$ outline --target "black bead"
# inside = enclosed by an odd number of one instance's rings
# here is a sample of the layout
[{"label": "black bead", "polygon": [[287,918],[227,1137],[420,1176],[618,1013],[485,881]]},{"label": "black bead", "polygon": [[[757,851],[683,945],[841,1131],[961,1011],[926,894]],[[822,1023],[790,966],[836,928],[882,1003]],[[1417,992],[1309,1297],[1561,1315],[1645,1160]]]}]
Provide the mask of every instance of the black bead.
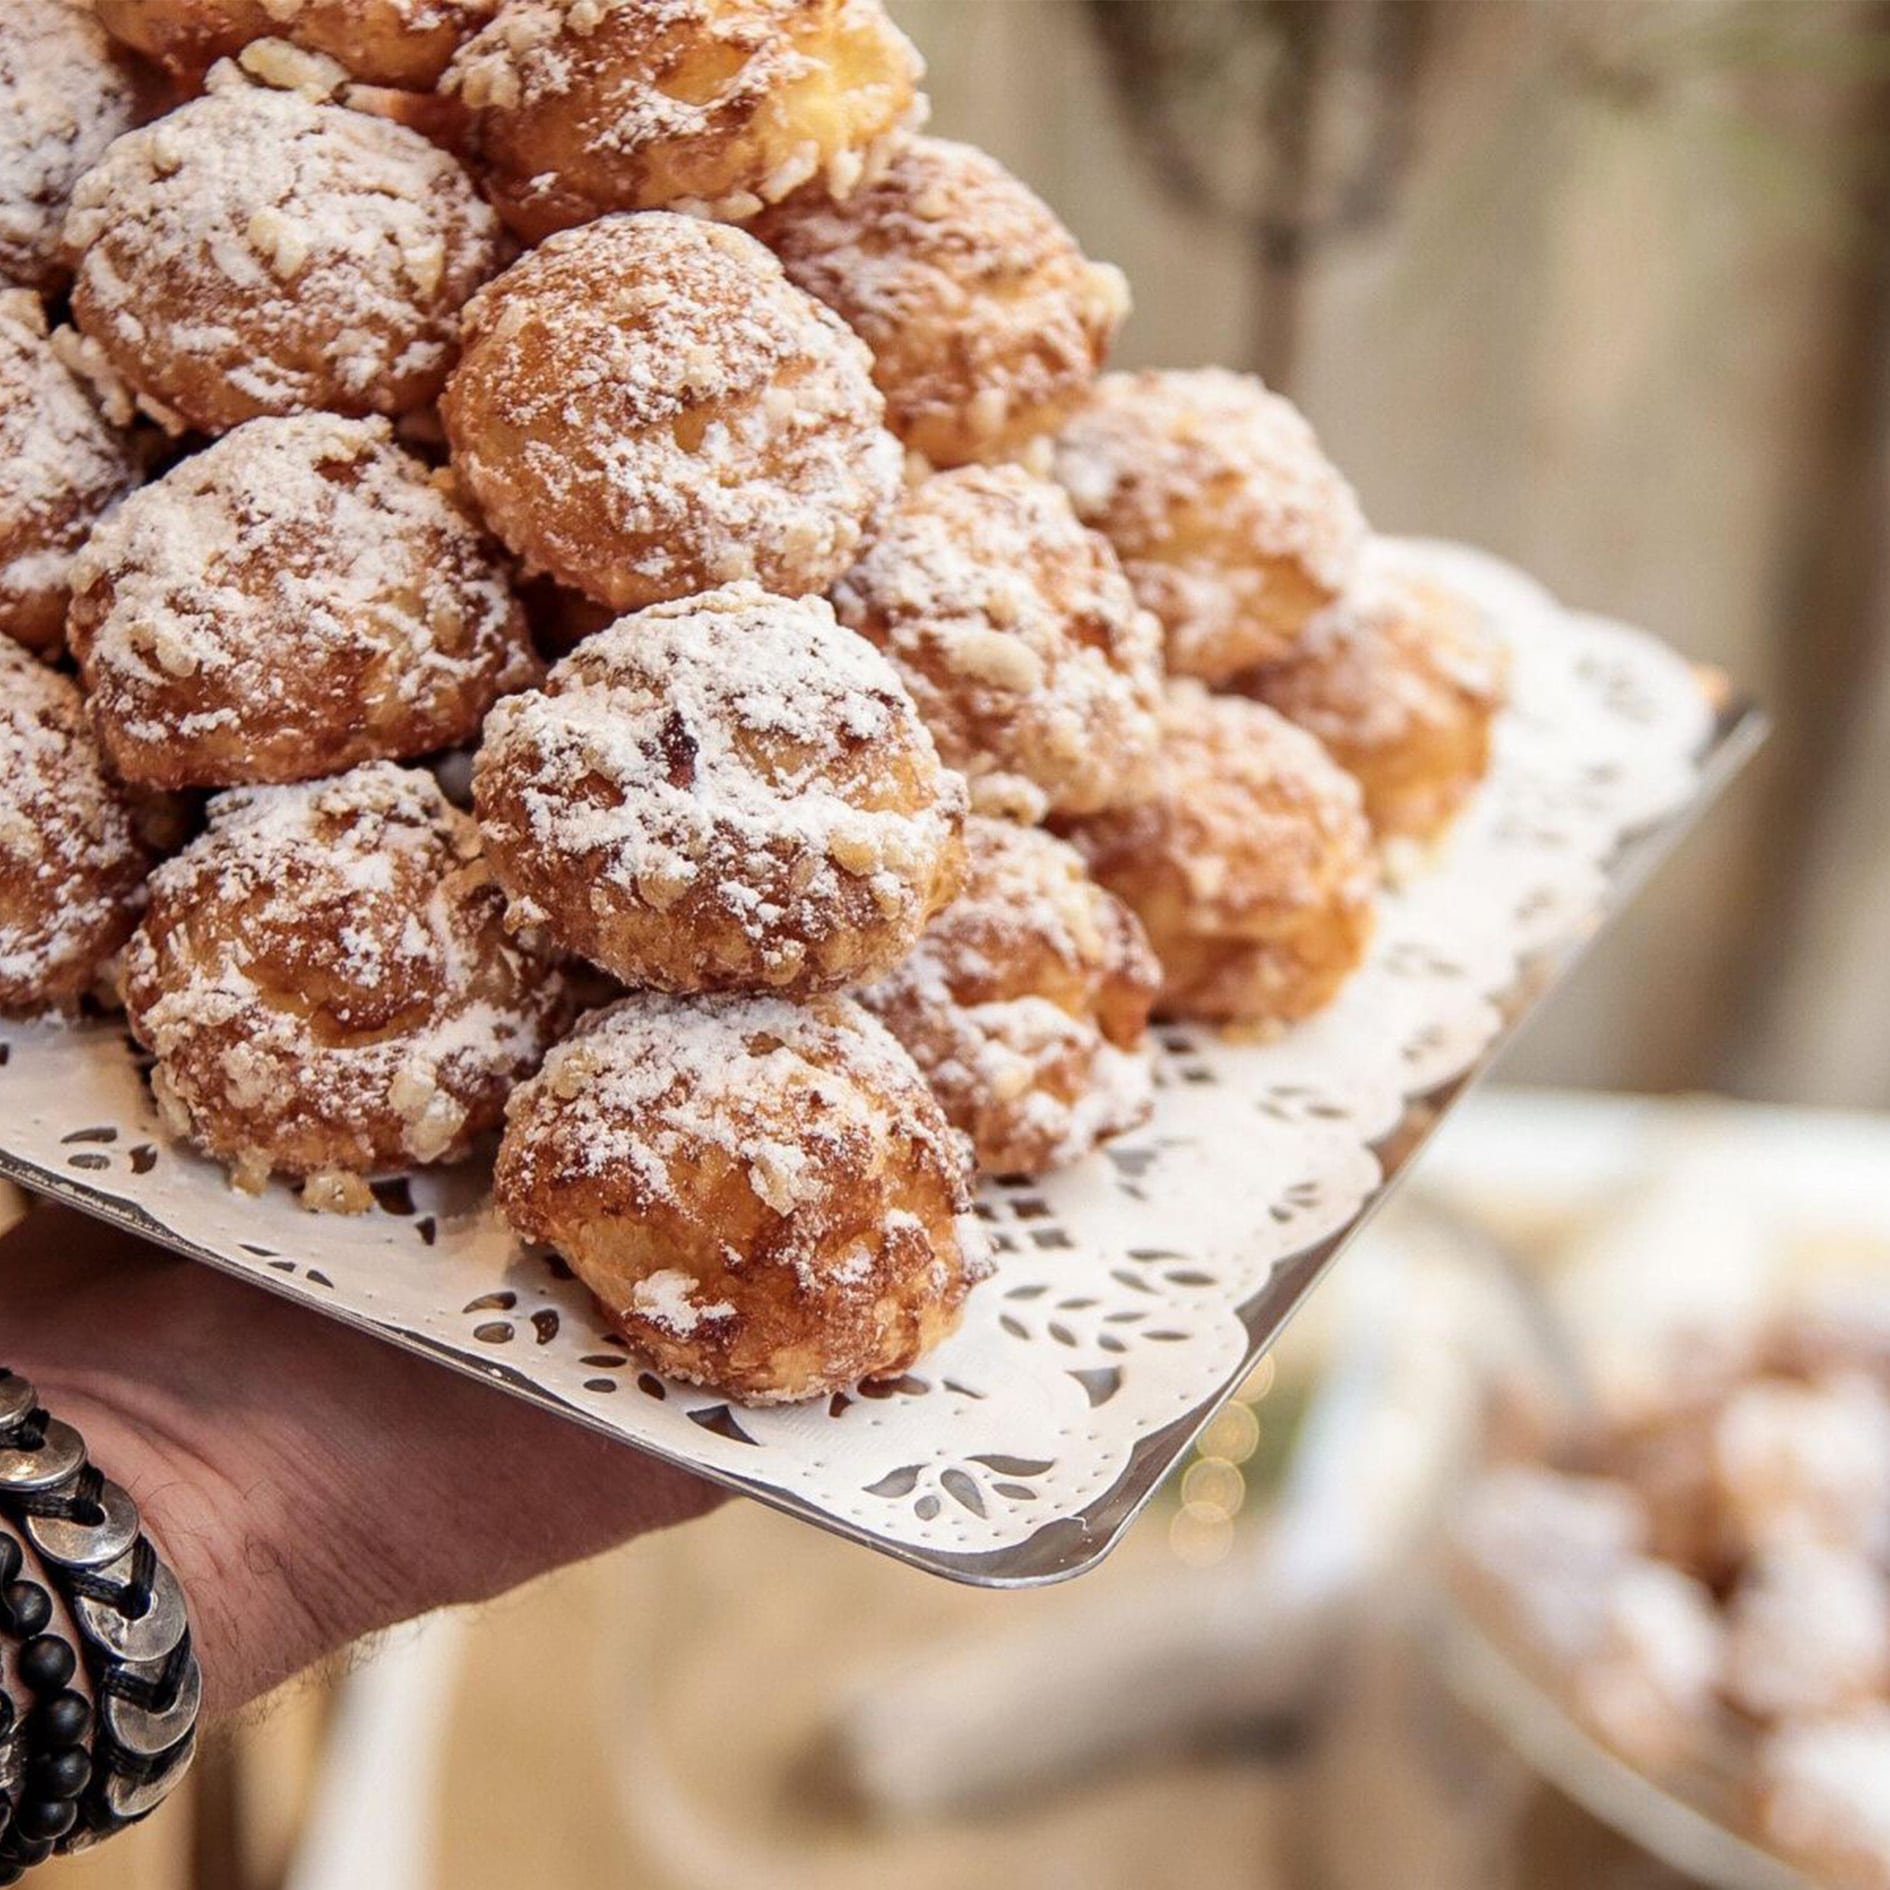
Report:
[{"label": "black bead", "polygon": [[57,1840],[69,1831],[77,1820],[77,1807],[67,1801],[34,1799],[23,1804],[16,1815],[15,1829],[32,1842]]},{"label": "black bead", "polygon": [[37,1694],[53,1693],[66,1688],[76,1669],[76,1658],[72,1649],[64,1640],[48,1635],[41,1635],[24,1643],[18,1657],[18,1671],[25,1684]]},{"label": "black bead", "polygon": [[25,1782],[32,1795],[40,1798],[64,1800],[78,1797],[90,1782],[93,1762],[83,1748],[70,1747],[37,1755],[26,1765]]},{"label": "black bead", "polygon": [[13,1861],[29,1868],[46,1860],[53,1852],[55,1839],[29,1839],[16,1826],[8,1839],[7,1854]]},{"label": "black bead", "polygon": [[0,1890],[7,1890],[21,1881],[25,1873],[25,1866],[9,1862],[0,1862]]},{"label": "black bead", "polygon": [[66,1747],[82,1743],[91,1727],[91,1707],[83,1696],[67,1689],[41,1700],[31,1715],[30,1726],[38,1741],[48,1747]]},{"label": "black bead", "polygon": [[16,1580],[23,1563],[23,1551],[18,1541],[9,1535],[0,1532],[0,1588]]},{"label": "black bead", "polygon": [[46,1590],[30,1580],[10,1581],[0,1593],[0,1610],[6,1614],[13,1632],[21,1636],[31,1636],[41,1634],[52,1618],[51,1602]]}]

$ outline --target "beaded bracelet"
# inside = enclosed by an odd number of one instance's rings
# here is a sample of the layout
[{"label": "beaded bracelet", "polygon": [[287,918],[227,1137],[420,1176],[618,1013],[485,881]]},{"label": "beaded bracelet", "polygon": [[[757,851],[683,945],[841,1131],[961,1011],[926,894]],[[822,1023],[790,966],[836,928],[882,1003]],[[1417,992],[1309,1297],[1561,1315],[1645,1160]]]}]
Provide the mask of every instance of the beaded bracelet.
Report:
[{"label": "beaded bracelet", "polygon": [[[147,1815],[168,1795],[193,1757],[202,1686],[182,1590],[145,1535],[131,1497],[88,1463],[82,1437],[41,1408],[31,1382],[0,1366],[0,1516],[20,1530],[69,1608],[79,1631],[77,1655],[60,1639],[62,1655],[39,1653],[28,1671],[34,1641],[24,1644],[18,1665],[36,1700],[24,1723],[24,1762],[7,1837],[0,1841],[0,1884],[9,1860],[20,1865],[96,1841]],[[95,1709],[68,1685],[81,1657],[91,1682]],[[0,1588],[0,1599],[10,1598],[18,1577]]]},{"label": "beaded bracelet", "polygon": [[9,1746],[5,1811],[0,1812],[0,1886],[15,1883],[29,1865],[43,1860],[78,1822],[78,1800],[91,1779],[91,1763],[85,1740],[91,1724],[91,1706],[69,1684],[79,1666],[76,1649],[56,1628],[49,1590],[22,1574],[26,1556],[18,1539],[0,1530],[0,1630],[12,1636],[13,1666],[21,1687],[35,1696],[31,1712],[21,1713],[10,1696],[0,1693],[0,1730]]}]

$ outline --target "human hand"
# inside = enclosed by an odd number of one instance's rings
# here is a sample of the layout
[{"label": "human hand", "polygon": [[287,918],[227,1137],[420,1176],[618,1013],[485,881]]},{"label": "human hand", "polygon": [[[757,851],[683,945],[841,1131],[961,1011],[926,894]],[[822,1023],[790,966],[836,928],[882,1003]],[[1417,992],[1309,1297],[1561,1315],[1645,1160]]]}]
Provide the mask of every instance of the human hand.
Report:
[{"label": "human hand", "polygon": [[550,1569],[704,1512],[719,1499],[709,1485],[631,1449],[68,1209],[42,1202],[0,1244],[0,1361],[34,1380],[48,1409],[83,1432],[94,1462],[138,1501],[149,1533],[188,1594],[210,1714],[230,1711],[361,1636],[442,1605],[486,1599]]}]

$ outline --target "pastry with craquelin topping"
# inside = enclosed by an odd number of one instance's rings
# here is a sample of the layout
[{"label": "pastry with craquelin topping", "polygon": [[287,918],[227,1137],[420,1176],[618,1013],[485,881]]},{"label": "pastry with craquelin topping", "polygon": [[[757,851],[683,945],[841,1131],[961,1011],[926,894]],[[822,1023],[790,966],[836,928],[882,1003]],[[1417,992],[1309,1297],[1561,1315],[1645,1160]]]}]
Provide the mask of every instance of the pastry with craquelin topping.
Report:
[{"label": "pastry with craquelin topping", "polygon": [[1288,653],[1311,619],[1351,583],[1366,545],[1366,526],[1351,486],[1326,457],[1302,414],[1253,376],[1210,368],[1106,375],[1055,443],[1054,468],[1082,520],[1111,539],[1138,594],[1165,626],[1169,670],[1217,684]]},{"label": "pastry with craquelin topping", "polygon": [[302,1181],[308,1205],[348,1212],[371,1204],[364,1177],[457,1159],[499,1122],[510,1087],[532,1070],[569,1018],[566,985],[552,955],[505,929],[503,897],[482,858],[473,821],[450,806],[430,775],[379,761],[319,783],[233,789],[211,800],[206,832],[152,877],[150,906],[125,952],[125,1002],[133,1031],[154,1057],[153,1090],[166,1125],[229,1167],[237,1186],[258,1190],[272,1173]]},{"label": "pastry with craquelin topping", "polygon": [[496,1171],[500,1211],[520,1236],[554,1247],[596,1296],[613,1325],[660,1370],[757,1405],[845,1392],[862,1380],[897,1376],[957,1327],[966,1291],[989,1270],[984,1232],[973,1216],[968,1151],[900,1044],[851,999],[829,995],[801,1005],[760,997],[679,998],[641,994],[590,1016],[512,1098]]},{"label": "pastry with craquelin topping", "polygon": [[901,452],[885,430],[865,348],[834,315],[787,283],[773,257],[743,231],[656,212],[608,218],[552,238],[481,292],[467,312],[464,351],[441,408],[455,464],[497,534],[532,567],[621,611],[749,579],[786,596],[825,590],[848,564],[901,485]]},{"label": "pastry with craquelin topping", "polygon": [[505,0],[491,24],[461,51],[444,83],[471,112],[490,193],[509,223],[530,241],[612,211],[670,209],[737,222],[816,179],[841,198],[878,171],[907,127],[923,115],[922,61],[876,0]]},{"label": "pastry with craquelin topping", "polygon": [[144,841],[138,811],[103,766],[77,686],[12,643],[0,638],[0,1011],[18,1013],[71,1008],[100,985],[107,966],[135,925],[152,856]]},{"label": "pastry with craquelin topping", "polygon": [[1161,631],[1153,617],[1139,605],[1106,540],[1079,525],[1059,488],[1013,465],[963,468],[924,480],[908,494],[832,594],[838,615],[885,650],[906,682],[947,763],[966,772],[976,808],[1024,820],[1090,813],[1139,796],[1153,777],[1161,689]]},{"label": "pastry with craquelin topping", "polygon": [[1184,682],[1172,685],[1164,711],[1161,758],[1156,790],[1146,802],[1070,824],[1069,833],[1097,879],[1136,911],[1162,964],[1162,1013],[1269,1030],[1303,1019],[1329,1003],[1361,961],[1372,931],[1378,862],[1358,786],[1309,735],[1263,705]]},{"label": "pastry with craquelin topping", "polygon": [[1505,699],[1506,652],[1472,606],[1390,552],[1375,550],[1357,584],[1314,618],[1283,660],[1239,678],[1237,687],[1310,731],[1362,786],[1367,816],[1381,839],[1432,843],[1448,829],[1488,770],[1494,717]]},{"label": "pastry with craquelin topping", "polygon": [[118,140],[76,188],[64,235],[75,260],[74,319],[105,360],[134,389],[146,410],[171,428],[220,433],[258,415],[325,409],[347,414],[407,414],[436,399],[452,361],[460,306],[499,265],[501,229],[459,162],[417,132],[388,119],[249,83],[227,62],[212,71],[209,94]]},{"label": "pastry with craquelin topping", "polygon": [[544,689],[506,698],[490,714],[474,777],[475,803],[493,868],[512,900],[514,922],[544,928],[566,948],[630,985],[677,992],[764,991],[803,995],[878,975],[908,953],[927,921],[956,894],[963,869],[964,782],[944,766],[895,670],[869,643],[838,625],[824,599],[783,600],[744,583],[634,614],[591,637],[552,670]]},{"label": "pastry with craquelin topping", "polygon": [[1126,279],[1113,266],[1091,262],[1044,202],[986,153],[964,144],[922,137],[904,148],[877,180],[840,201],[814,190],[798,193],[758,220],[755,231],[781,255],[791,279],[840,313],[871,347],[891,427],[911,449],[938,466],[1012,455],[1064,420],[1086,395],[1130,306]]},{"label": "pastry with craquelin topping", "polygon": [[82,0],[11,0],[0,8],[0,288],[17,285],[48,295],[63,289],[69,274],[60,233],[73,186],[113,140],[137,124],[156,89],[135,59],[113,44]]},{"label": "pastry with craquelin topping", "polygon": [[139,479],[140,459],[132,434],[110,418],[94,387],[62,359],[59,344],[49,335],[44,306],[29,290],[0,290],[0,632],[40,652],[55,652],[63,642],[71,564],[94,524]]},{"label": "pastry with craquelin topping", "polygon": [[459,502],[452,482],[394,444],[387,421],[316,414],[251,420],[139,491],[95,531],[75,565],[69,630],[102,741],[120,775],[143,786],[208,787],[313,779],[369,759],[418,757],[476,739],[486,710],[501,693],[531,684],[541,673],[494,547]]},{"label": "pastry with craquelin topping", "polygon": [[237,54],[257,40],[272,37],[332,59],[358,80],[394,88],[432,87],[461,41],[493,15],[498,0],[91,0],[100,21],[114,37],[154,59],[188,83],[198,78],[217,60]]},{"label": "pastry with craquelin topping", "polygon": [[1033,1176],[1070,1163],[1147,1118],[1153,1101],[1145,1027],[1162,975],[1134,913],[1092,880],[1076,850],[1044,831],[975,815],[967,826],[968,873],[964,891],[927,929],[914,953],[887,976],[855,993],[912,1052],[953,1124],[971,1136],[983,1172]]}]

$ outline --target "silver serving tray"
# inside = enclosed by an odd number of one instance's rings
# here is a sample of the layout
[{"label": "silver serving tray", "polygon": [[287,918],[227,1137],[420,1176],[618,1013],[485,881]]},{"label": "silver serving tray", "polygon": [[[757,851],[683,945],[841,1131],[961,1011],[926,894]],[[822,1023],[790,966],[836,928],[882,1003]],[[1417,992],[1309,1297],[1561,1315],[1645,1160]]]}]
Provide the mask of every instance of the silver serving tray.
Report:
[{"label": "silver serving tray", "polygon": [[348,1220],[305,1214],[283,1189],[245,1197],[159,1129],[134,1053],[117,1023],[0,1025],[0,1174],[917,1567],[976,1586],[1032,1586],[1068,1578],[1098,1563],[1403,1176],[1438,1125],[1755,748],[1764,720],[1748,703],[1703,701],[1710,686],[1636,631],[1564,611],[1508,566],[1453,546],[1411,545],[1504,625],[1520,660],[1516,719],[1458,853],[1389,899],[1373,961],[1330,1014],[1270,1045],[1234,1045],[1194,1028],[1159,1032],[1157,1113],[1148,1128],[1044,1184],[987,1185],[980,1206],[1000,1253],[999,1278],[972,1295],[965,1330],[898,1383],[813,1406],[750,1412],[643,1370],[556,1261],[510,1243],[489,1210],[478,1165],[389,1184],[374,1214]]}]

